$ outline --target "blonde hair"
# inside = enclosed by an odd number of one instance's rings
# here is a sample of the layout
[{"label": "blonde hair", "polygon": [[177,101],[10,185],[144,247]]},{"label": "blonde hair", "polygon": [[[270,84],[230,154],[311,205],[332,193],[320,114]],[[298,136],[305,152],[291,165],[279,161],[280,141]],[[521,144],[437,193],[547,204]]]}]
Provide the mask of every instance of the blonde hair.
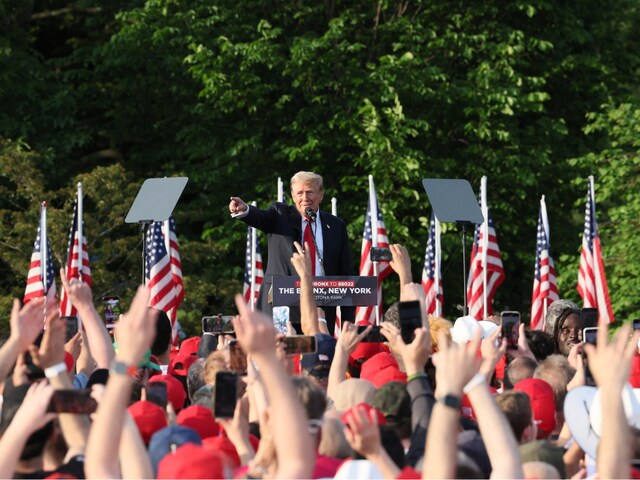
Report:
[{"label": "blonde hair", "polygon": [[451,322],[441,317],[430,316],[428,321],[429,325],[430,333],[432,341],[432,351],[434,352],[438,351],[438,338],[439,332],[444,331],[446,334],[449,340],[451,340],[450,330],[453,326],[452,322]]},{"label": "blonde hair", "polygon": [[226,371],[228,370],[225,357],[223,351],[214,351],[208,355],[203,368],[203,375],[205,383],[211,385],[215,385],[215,381],[216,373],[220,371]]},{"label": "blonde hair", "polygon": [[290,185],[292,189],[294,183],[316,183],[320,191],[323,191],[323,180],[322,176],[313,172],[299,171],[291,177]]}]

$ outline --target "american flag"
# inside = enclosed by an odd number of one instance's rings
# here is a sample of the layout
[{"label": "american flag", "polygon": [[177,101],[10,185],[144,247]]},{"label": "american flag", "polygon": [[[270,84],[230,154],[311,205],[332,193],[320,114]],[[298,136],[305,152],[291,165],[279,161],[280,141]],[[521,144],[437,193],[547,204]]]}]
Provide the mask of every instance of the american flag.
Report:
[{"label": "american flag", "polygon": [[170,258],[166,248],[162,230],[162,222],[154,222],[147,228],[145,250],[145,273],[146,283],[151,292],[149,306],[167,312],[176,305],[176,295],[173,280],[173,276]]},{"label": "american flag", "polygon": [[[67,253],[67,260],[65,270],[67,280],[76,279],[80,278],[79,230],[78,229],[78,201],[76,200],[72,222],[69,234],[69,239]],[[92,280],[86,238],[83,233],[82,244],[82,281],[90,286],[92,285]],[[68,298],[65,289],[61,293],[60,310],[62,316],[73,316],[77,315],[76,309]]]},{"label": "american flag", "polygon": [[[33,299],[45,296],[49,299],[54,298],[56,294],[56,288],[51,251],[46,232],[46,204],[44,201],[41,210],[41,217],[31,258],[29,268],[26,288],[23,300],[24,305]],[[42,253],[46,248],[46,256]]]},{"label": "american flag", "polygon": [[530,325],[532,330],[543,330],[545,325],[546,307],[559,298],[556,279],[556,271],[550,249],[549,231],[545,201],[543,196],[541,200],[537,230],[536,253],[534,279],[531,312],[531,320]]},{"label": "american flag", "polygon": [[[245,302],[250,305],[251,309],[254,310],[261,285],[263,281],[264,273],[261,252],[256,230],[252,227],[248,227],[247,241],[246,246],[246,258],[244,275],[243,294]],[[252,276],[253,278],[253,295],[251,295],[252,285]],[[253,247],[255,240],[255,251]]]},{"label": "american flag", "polygon": [[[389,247],[389,242],[381,211],[378,204],[374,185],[370,176],[370,196],[367,209],[361,251],[360,276],[374,276],[374,264],[370,259],[370,250],[372,246],[387,248]],[[376,316],[374,306],[356,307],[356,322],[365,320],[372,324],[376,323]],[[388,262],[380,262],[378,265],[378,298],[381,299],[381,283],[383,279],[390,275],[392,268]],[[373,199],[375,211],[377,212],[377,230],[375,240],[372,234],[373,226],[371,211],[372,198]],[[382,302],[378,307],[382,316]]]},{"label": "american flag", "polygon": [[436,234],[436,219],[434,214],[432,213],[422,275],[422,285],[426,295],[426,303],[427,314],[442,315],[443,307],[443,298],[442,279],[440,273],[440,259],[437,251],[436,244],[439,240],[439,228]]},{"label": "american flag", "polygon": [[471,256],[470,269],[467,287],[467,298],[469,314],[479,320],[483,319],[485,315],[483,275],[484,271],[483,264],[486,260],[486,282],[487,286],[486,303],[486,316],[492,315],[492,299],[497,289],[504,279],[505,275],[496,236],[493,220],[487,207],[488,228],[486,230],[488,234],[485,239],[485,224],[476,225]]},{"label": "american flag", "polygon": [[175,325],[177,310],[184,297],[184,285],[183,280],[182,267],[179,250],[179,245],[177,237],[174,218],[171,215],[168,221],[163,222],[162,228],[162,232],[165,243],[165,247],[169,253],[171,268],[173,287],[174,285],[175,302],[174,306],[168,314],[173,326]]},{"label": "american flag", "polygon": [[608,323],[614,322],[614,316],[609,295],[605,273],[600,241],[595,213],[595,204],[594,181],[590,175],[585,215],[585,223],[582,244],[582,249],[577,289],[582,299],[584,308],[598,308],[599,322]]}]

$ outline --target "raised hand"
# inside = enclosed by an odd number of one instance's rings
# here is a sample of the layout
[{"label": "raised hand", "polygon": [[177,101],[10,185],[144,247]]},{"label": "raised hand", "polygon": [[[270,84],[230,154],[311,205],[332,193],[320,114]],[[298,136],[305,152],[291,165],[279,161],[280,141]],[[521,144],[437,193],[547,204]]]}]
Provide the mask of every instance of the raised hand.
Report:
[{"label": "raised hand", "polygon": [[43,296],[32,300],[21,308],[19,299],[14,299],[10,320],[10,326],[11,330],[10,339],[17,342],[21,352],[26,351],[29,346],[34,342],[44,327],[44,310],[45,300]]},{"label": "raised hand", "polygon": [[238,214],[243,212],[247,210],[248,206],[241,198],[237,197],[230,197],[229,210],[231,214]]},{"label": "raised hand", "polygon": [[151,346],[155,333],[155,324],[158,312],[147,307],[150,293],[146,287],[140,285],[132,302],[129,310],[126,314],[122,315],[118,323],[116,331],[116,335],[118,343],[118,358],[130,365],[138,365],[144,354]]}]

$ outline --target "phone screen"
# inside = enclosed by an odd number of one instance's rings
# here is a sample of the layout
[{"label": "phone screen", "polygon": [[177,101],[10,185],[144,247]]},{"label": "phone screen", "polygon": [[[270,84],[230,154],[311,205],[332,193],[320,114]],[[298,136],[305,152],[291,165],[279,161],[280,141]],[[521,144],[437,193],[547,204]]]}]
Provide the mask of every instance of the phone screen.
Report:
[{"label": "phone screen", "polygon": [[589,343],[593,345],[597,345],[597,340],[598,328],[596,327],[588,327],[583,330],[583,342],[585,343]]},{"label": "phone screen", "polygon": [[230,369],[234,372],[240,375],[247,375],[247,357],[237,340],[229,340],[230,358]]},{"label": "phone screen", "polygon": [[67,342],[75,336],[78,331],[78,316],[66,316],[61,318],[65,320],[66,328],[66,334],[65,338],[66,338],[65,342]]},{"label": "phone screen", "polygon": [[598,308],[582,308],[580,316],[581,318],[581,324],[583,329],[588,328],[593,328],[598,326]]},{"label": "phone screen", "polygon": [[81,414],[90,414],[95,412],[97,408],[97,403],[95,399],[91,397],[91,390],[69,389],[71,390],[56,390],[53,394],[47,410],[47,412]]},{"label": "phone screen", "polygon": [[214,316],[206,316],[202,318],[202,329],[203,333],[224,334],[229,334],[234,333],[233,320],[233,316],[224,316],[220,314]]},{"label": "phone screen", "polygon": [[389,248],[379,247],[370,247],[370,260],[373,262],[388,262],[392,261],[392,254]]},{"label": "phone screen", "polygon": [[634,319],[633,322],[633,329],[636,330],[640,330],[640,319]]},{"label": "phone screen", "polygon": [[214,414],[216,418],[233,418],[238,396],[238,384],[239,378],[236,373],[223,371],[216,372],[214,403]]},{"label": "phone screen", "polygon": [[309,336],[299,335],[297,336],[292,336],[284,337],[282,341],[284,342],[285,348],[286,353],[290,355],[293,354],[300,354],[315,353],[317,350],[317,342],[315,336]]},{"label": "phone screen", "polygon": [[164,382],[149,382],[146,387],[146,396],[147,400],[165,409],[166,409],[168,400],[167,395],[167,384]]},{"label": "phone screen", "polygon": [[398,306],[400,323],[401,335],[405,344],[411,343],[415,337],[415,329],[423,327],[420,303],[418,300],[412,301],[399,302]]},{"label": "phone screen", "polygon": [[116,324],[121,312],[120,305],[120,301],[119,297],[115,296],[104,296],[103,299],[103,315],[105,323],[107,329],[111,329],[115,328]]},{"label": "phone screen", "polygon": [[516,311],[505,311],[501,313],[501,322],[502,326],[501,328],[502,338],[507,338],[507,349],[517,349],[517,345],[519,337],[518,329],[520,322],[520,313]]},{"label": "phone screen", "polygon": [[[373,325],[371,331],[367,335],[362,341],[362,343],[382,343],[388,340],[381,334],[380,326]],[[357,325],[357,333],[360,334],[369,327],[365,325]]]}]

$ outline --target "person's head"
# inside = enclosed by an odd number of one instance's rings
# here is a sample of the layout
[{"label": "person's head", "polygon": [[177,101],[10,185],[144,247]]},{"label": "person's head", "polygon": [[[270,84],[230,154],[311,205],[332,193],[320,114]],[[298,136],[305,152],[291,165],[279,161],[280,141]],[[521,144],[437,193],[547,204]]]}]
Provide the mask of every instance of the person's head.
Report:
[{"label": "person's head", "polygon": [[554,353],[560,353],[567,357],[572,346],[582,341],[582,327],[580,319],[580,310],[576,304],[567,300],[560,299],[555,301],[549,306],[545,319],[545,330],[552,335],[554,343]]},{"label": "person's head", "polygon": [[514,391],[521,391],[527,394],[529,398],[534,421],[537,427],[537,438],[541,439],[549,437],[555,428],[556,424],[556,417],[555,400],[552,387],[546,382],[540,379],[528,378],[520,382],[514,386]]},{"label": "person's head", "polygon": [[522,466],[524,474],[524,478],[529,479],[538,479],[559,480],[562,478],[555,467],[548,463],[540,461],[532,461],[528,462],[524,462]]},{"label": "person's head", "polygon": [[214,351],[208,355],[203,368],[204,372],[203,376],[206,384],[211,385],[215,385],[215,381],[216,373],[220,371],[228,371],[227,363],[223,351]]},{"label": "person's head", "polygon": [[438,340],[440,332],[444,332],[449,340],[451,339],[450,331],[453,326],[452,322],[440,317],[431,316],[428,321],[432,345],[432,350],[434,353],[438,351]]},{"label": "person's head", "polygon": [[205,359],[198,358],[189,368],[187,374],[187,392],[189,398],[192,402],[196,391],[206,384],[204,377],[204,371]]},{"label": "person's head", "polygon": [[554,394],[556,409],[557,412],[562,412],[567,390],[567,386],[575,374],[575,370],[570,366],[566,357],[559,354],[549,356],[537,366],[532,377],[546,381],[552,387]]},{"label": "person's head", "polygon": [[525,330],[525,334],[529,348],[539,362],[543,360],[554,353],[554,344],[552,334],[538,330]]},{"label": "person's head", "polygon": [[309,425],[309,430],[314,436],[314,440],[319,443],[321,437],[320,433],[321,429],[320,424],[327,406],[327,398],[323,389],[312,379],[308,377],[292,377],[291,380],[299,400],[303,404]]},{"label": "person's head", "polygon": [[338,414],[328,414],[324,416],[321,439],[318,452],[322,455],[343,459],[349,458],[353,455],[353,451],[350,446],[344,434],[344,425]]},{"label": "person's head", "polygon": [[317,348],[316,352],[303,355],[300,362],[304,375],[313,377],[317,384],[325,388],[328,386],[328,378],[331,365],[335,353],[336,341],[332,336],[320,333],[315,335],[317,344]]},{"label": "person's head", "polygon": [[319,211],[319,206],[323,198],[324,192],[323,181],[321,176],[312,172],[300,171],[293,176],[290,183],[291,189],[291,194],[294,204],[301,215],[305,217],[305,212],[306,208],[310,208],[315,212]]},{"label": "person's head", "polygon": [[502,393],[495,397],[497,404],[507,419],[517,440],[520,444],[535,440],[537,433],[537,428],[533,418],[530,399],[526,392],[510,390]]},{"label": "person's head", "polygon": [[171,344],[172,329],[170,320],[165,312],[161,310],[157,310],[158,312],[156,323],[156,334],[151,349],[151,354],[159,357],[168,354]]},{"label": "person's head", "polygon": [[503,385],[505,390],[509,390],[513,388],[513,386],[522,380],[533,377],[533,374],[537,366],[537,362],[529,357],[517,357],[506,366],[504,376]]},{"label": "person's head", "polygon": [[394,429],[401,440],[410,438],[412,433],[411,418],[411,398],[408,392],[406,383],[392,381],[385,384],[375,390],[370,403],[371,406],[381,411],[384,415],[388,426]]}]

